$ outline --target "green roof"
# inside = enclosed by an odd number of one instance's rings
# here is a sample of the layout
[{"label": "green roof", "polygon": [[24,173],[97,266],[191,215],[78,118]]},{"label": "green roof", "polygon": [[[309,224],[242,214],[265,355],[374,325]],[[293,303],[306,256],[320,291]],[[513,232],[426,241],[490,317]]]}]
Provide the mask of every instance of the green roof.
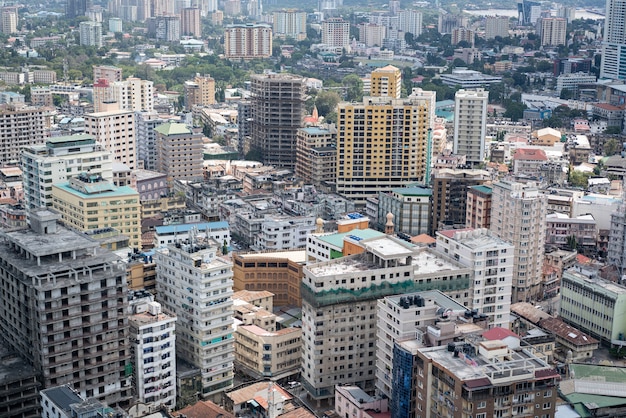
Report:
[{"label": "green roof", "polygon": [[87,134],[79,134],[75,135],[62,136],[54,137],[50,137],[46,139],[46,142],[54,143],[58,143],[75,141],[79,141],[93,139],[95,138],[91,135]]},{"label": "green roof", "polygon": [[369,228],[367,229],[355,229],[345,233],[337,233],[328,235],[320,236],[319,238],[320,240],[328,243],[328,244],[338,248],[343,248],[343,244],[345,236],[353,236],[357,237],[361,239],[366,239],[379,237],[385,235],[383,232],[377,231]]},{"label": "green roof", "polygon": [[182,123],[166,123],[158,126],[154,130],[164,135],[177,135],[190,134],[193,132],[189,129],[187,125]]},{"label": "green roof", "polygon": [[475,186],[471,186],[471,188],[480,192],[487,194],[491,194],[492,192],[492,187],[487,186],[483,185],[479,185]]},{"label": "green roof", "polygon": [[420,187],[403,187],[401,188],[396,188],[392,189],[392,192],[396,193],[403,196],[432,196],[432,190],[428,188]]},{"label": "green roof", "polygon": [[571,394],[563,396],[573,407],[578,414],[584,418],[593,416],[591,410],[584,405],[594,405],[594,409],[611,407],[625,405],[626,403],[626,398],[620,397],[614,397],[580,393],[571,393]]},{"label": "green roof", "polygon": [[600,376],[604,382],[616,382],[621,383],[626,382],[626,368],[619,367],[588,364],[571,364],[569,369],[574,372],[573,374],[576,379],[583,379],[590,378],[590,380],[597,381]]},{"label": "green roof", "polygon": [[104,191],[99,193],[87,194],[81,192],[77,190],[70,187],[68,182],[63,184],[57,184],[53,186],[72,194],[80,197],[84,199],[94,198],[111,197],[138,197],[138,192],[128,186],[123,186],[115,188],[115,190],[111,191]]}]

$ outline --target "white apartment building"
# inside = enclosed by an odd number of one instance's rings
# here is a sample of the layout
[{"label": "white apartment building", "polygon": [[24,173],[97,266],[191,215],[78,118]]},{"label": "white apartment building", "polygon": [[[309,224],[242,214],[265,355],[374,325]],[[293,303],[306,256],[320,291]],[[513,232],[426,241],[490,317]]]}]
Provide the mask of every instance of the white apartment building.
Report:
[{"label": "white apartment building", "polygon": [[466,155],[466,159],[467,163],[475,167],[483,163],[486,155],[485,146],[486,126],[488,97],[488,92],[483,89],[469,90],[462,89],[456,92],[455,97],[454,134],[453,153],[459,155]]},{"label": "white apartment building", "polygon": [[386,36],[386,27],[382,25],[378,25],[373,23],[363,23],[358,25],[359,33],[359,41],[367,47],[372,47],[376,46],[381,47]]},{"label": "white apartment building", "polygon": [[98,22],[85,21],[80,23],[79,29],[80,37],[80,45],[89,46],[94,46],[99,48],[103,46],[102,31],[102,24]]},{"label": "white apartment building", "polygon": [[453,261],[426,248],[418,249],[407,242],[388,236],[358,241],[365,252],[325,262],[310,264],[303,268],[302,305],[303,338],[302,361],[302,382],[310,397],[318,402],[333,399],[335,385],[352,383],[367,391],[374,390],[376,381],[376,301],[382,297],[415,291],[439,289],[463,305],[469,295],[470,270]]},{"label": "white apartment building", "polygon": [[350,23],[340,18],[331,18],[322,22],[322,44],[326,45],[339,51],[346,49],[348,53],[350,50],[350,34],[349,36]]},{"label": "white apartment building", "polygon": [[512,293],[512,303],[523,302],[542,299],[541,286],[544,250],[546,229],[547,197],[539,192],[537,186],[531,183],[525,184],[506,181],[501,181],[493,184],[492,195],[491,232],[495,235],[513,244],[515,246],[513,264]]},{"label": "white apartment building", "polygon": [[564,18],[541,18],[541,28],[540,32],[541,40],[541,46],[552,46],[565,45],[567,32],[567,20]]},{"label": "white apartment building", "polygon": [[510,21],[508,16],[488,16],[485,20],[485,35],[486,39],[493,39],[496,37],[500,37],[504,38],[509,36],[509,25]]},{"label": "white apartment building", "polygon": [[155,111],[148,112],[135,112],[136,129],[137,159],[143,163],[143,168],[149,170],[155,170],[156,168],[157,157],[156,146],[157,132],[153,129],[166,122],[165,120],[160,118],[159,114]]},{"label": "white apartment building", "polygon": [[406,33],[411,33],[415,37],[421,36],[423,29],[423,16],[421,12],[416,10],[401,10],[398,14],[398,29]]},{"label": "white apartment building", "polygon": [[85,121],[85,133],[92,136],[108,150],[112,153],[115,160],[124,164],[132,170],[136,168],[142,168],[137,166],[137,160],[134,125],[134,112],[126,110],[112,110],[108,111],[86,114],[84,115]]},{"label": "white apartment building", "polygon": [[618,79],[622,79],[626,78],[626,22],[624,18],[626,11],[626,1],[622,0],[608,0],[606,4],[606,11],[605,28],[603,32],[603,45],[600,78]]},{"label": "white apartment building", "polygon": [[425,346],[426,342],[424,336],[427,331],[428,327],[445,318],[447,320],[464,314],[469,309],[448,296],[437,290],[389,296],[378,300],[377,305],[376,373],[377,382],[376,387],[378,396],[383,394],[391,398],[393,358],[394,343],[406,340],[416,341]]},{"label": "white apartment building", "polygon": [[298,41],[306,39],[306,12],[291,9],[273,12],[273,36],[280,38],[292,38]]},{"label": "white apartment building", "polygon": [[204,237],[192,230],[188,235],[188,239],[157,250],[155,256],[157,270],[156,285],[159,302],[163,305],[164,311],[176,315],[177,319],[176,328],[178,339],[176,346],[177,355],[201,370],[203,391],[201,396],[215,400],[221,399],[221,393],[233,385],[234,342],[233,335],[233,283],[232,262],[219,256],[222,245],[216,241]]},{"label": "white apartment building", "polygon": [[261,224],[256,246],[260,250],[283,250],[306,247],[307,241],[307,235],[311,233],[315,230],[315,217],[309,217],[271,216],[266,216]]},{"label": "white apartment building", "polygon": [[165,405],[169,408],[174,408],[176,401],[176,360],[175,327],[177,318],[163,313],[158,302],[151,301],[144,299],[129,302],[134,314],[129,316],[129,322],[131,346],[131,362],[133,366],[133,384],[137,400],[150,405],[156,409],[161,405]]},{"label": "white apartment building", "polygon": [[579,85],[586,84],[595,84],[596,80],[596,76],[592,74],[580,73],[570,73],[568,74],[562,74],[557,77],[556,84],[556,91],[559,95],[563,89],[570,90],[575,98],[578,92]]},{"label": "white apartment building", "polygon": [[111,93],[110,97],[119,104],[119,108],[123,110],[130,110],[136,112],[150,112],[154,110],[154,94],[152,81],[144,80],[134,77],[129,77],[124,81],[114,82],[110,84]]},{"label": "white apartment building", "polygon": [[44,145],[34,145],[23,148],[21,159],[26,210],[30,210],[35,208],[52,206],[52,185],[67,182],[69,178],[85,172],[100,176],[107,181],[113,181],[112,166],[112,154],[97,142],[93,136],[83,134],[79,135],[49,138]]},{"label": "white apartment building", "polygon": [[451,257],[466,266],[474,270],[473,281],[470,287],[472,296],[468,307],[477,311],[488,316],[489,328],[498,327],[509,328],[513,270],[514,245],[495,236],[488,229],[473,229],[469,228],[460,230],[447,230],[437,232],[437,250]]},{"label": "white apartment building", "polygon": [[191,223],[159,226],[155,227],[154,247],[165,247],[187,238],[188,234],[193,230],[197,231],[221,244],[225,243],[230,246],[231,236],[228,222],[218,221],[219,222],[199,223]]}]

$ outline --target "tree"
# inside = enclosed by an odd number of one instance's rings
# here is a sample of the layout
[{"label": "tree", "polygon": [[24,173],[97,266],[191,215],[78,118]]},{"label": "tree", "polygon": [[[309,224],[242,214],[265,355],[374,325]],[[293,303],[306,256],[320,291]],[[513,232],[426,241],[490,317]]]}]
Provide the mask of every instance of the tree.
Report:
[{"label": "tree", "polygon": [[515,101],[509,100],[504,104],[506,109],[504,113],[504,117],[509,118],[513,121],[517,121],[523,118],[523,112],[526,107],[523,103]]},{"label": "tree", "polygon": [[341,101],[341,97],[337,92],[333,91],[320,91],[315,99],[315,105],[317,108],[319,115],[325,117],[331,112],[335,111],[337,104]]},{"label": "tree", "polygon": [[575,235],[571,235],[567,237],[567,245],[569,250],[572,251],[576,251],[577,249],[577,240]]},{"label": "tree", "polygon": [[569,182],[571,186],[586,189],[588,184],[588,179],[591,175],[591,173],[586,173],[570,169],[569,178]]},{"label": "tree", "polygon": [[342,85],[347,88],[346,95],[346,101],[354,101],[358,102],[362,101],[363,95],[363,82],[359,76],[355,74],[349,74],[342,79]]},{"label": "tree", "polygon": [[603,152],[605,156],[610,156],[614,155],[618,153],[620,148],[620,144],[618,142],[615,138],[609,138],[604,144],[603,148]]}]

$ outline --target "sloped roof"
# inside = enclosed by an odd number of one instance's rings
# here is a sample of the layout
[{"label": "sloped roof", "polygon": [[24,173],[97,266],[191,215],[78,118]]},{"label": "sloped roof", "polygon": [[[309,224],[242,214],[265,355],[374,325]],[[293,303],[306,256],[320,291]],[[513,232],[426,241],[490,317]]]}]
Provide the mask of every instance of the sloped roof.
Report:
[{"label": "sloped roof", "polygon": [[180,123],[176,123],[170,122],[172,123],[165,123],[158,126],[154,128],[154,130],[164,135],[176,135],[191,134],[192,132],[186,124]]},{"label": "sloped roof", "polygon": [[502,340],[507,337],[513,337],[519,339],[521,338],[515,333],[507,329],[500,327],[495,327],[482,333],[482,336],[489,340]]},{"label": "sloped roof", "polygon": [[193,404],[171,414],[175,417],[179,417],[183,415],[189,418],[234,418],[234,415],[228,412],[222,408],[210,401],[199,401]]},{"label": "sloped roof", "polygon": [[539,161],[547,161],[548,159],[544,150],[538,149],[533,149],[521,148],[517,149],[513,157],[515,161],[516,160]]}]

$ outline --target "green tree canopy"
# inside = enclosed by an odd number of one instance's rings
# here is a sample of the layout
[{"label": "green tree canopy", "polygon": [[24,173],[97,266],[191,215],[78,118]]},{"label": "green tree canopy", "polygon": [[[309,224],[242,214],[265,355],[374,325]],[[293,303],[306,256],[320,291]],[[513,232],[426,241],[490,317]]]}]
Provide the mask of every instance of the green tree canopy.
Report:
[{"label": "green tree canopy", "polygon": [[319,115],[326,117],[330,113],[335,111],[337,104],[341,101],[341,97],[337,92],[333,91],[320,91],[317,95],[315,99],[315,104],[318,110]]},{"label": "green tree canopy", "polygon": [[355,74],[349,74],[342,79],[342,85],[347,88],[346,97],[346,101],[354,101],[358,102],[362,101],[363,95],[363,82],[359,76]]}]

